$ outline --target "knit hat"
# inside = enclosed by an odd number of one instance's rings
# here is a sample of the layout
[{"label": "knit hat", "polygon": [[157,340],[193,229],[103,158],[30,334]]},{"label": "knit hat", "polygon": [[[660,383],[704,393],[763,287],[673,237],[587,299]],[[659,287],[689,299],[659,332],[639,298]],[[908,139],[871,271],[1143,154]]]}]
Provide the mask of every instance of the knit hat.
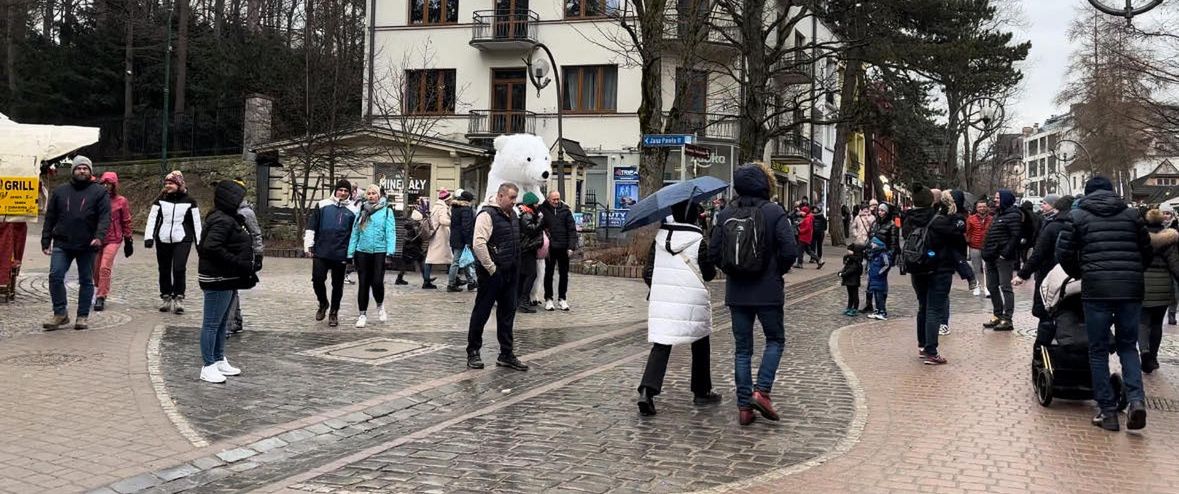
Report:
[{"label": "knit hat", "polygon": [[1173,214],[1175,211],[1172,205],[1168,203],[1164,203],[1159,206],[1160,211],[1164,213],[1165,213],[1169,212]]},{"label": "knit hat", "polygon": [[1051,193],[1043,197],[1043,202],[1050,205],[1054,205],[1056,201],[1060,199],[1061,196],[1059,194]]},{"label": "knit hat", "polygon": [[1058,211],[1062,212],[1069,211],[1072,207],[1075,200],[1073,196],[1069,195],[1066,195],[1061,197],[1053,203],[1053,207]]},{"label": "knit hat", "polygon": [[172,183],[177,185],[179,191],[186,191],[186,184],[185,179],[182,172],[178,170],[174,170],[169,172],[164,179],[164,183]]},{"label": "knit hat", "polygon": [[93,171],[93,167],[92,163],[90,159],[84,156],[74,156],[72,163],[71,172],[75,171],[79,167],[84,166],[89,170]]},{"label": "knit hat", "polygon": [[475,197],[473,193],[469,191],[463,190],[460,196],[460,199],[464,201],[471,201],[475,199]]},{"label": "knit hat", "polygon": [[540,199],[535,193],[531,192],[526,192],[523,197],[522,203],[529,206],[533,206],[539,203]]},{"label": "knit hat", "polygon": [[934,198],[931,191],[919,183],[915,183],[912,187],[913,191],[912,196],[913,203],[915,207],[932,207],[934,202]]},{"label": "knit hat", "polygon": [[332,192],[338,191],[341,189],[347,190],[350,194],[352,190],[352,185],[349,181],[345,179],[340,179],[336,184]]},{"label": "knit hat", "polygon": [[437,194],[437,198],[441,200],[445,200],[449,198],[451,194],[447,188],[443,187],[438,189]]},{"label": "knit hat", "polygon": [[1113,191],[1113,186],[1109,179],[1099,175],[1095,175],[1086,182],[1084,191],[1086,196],[1099,190]]}]

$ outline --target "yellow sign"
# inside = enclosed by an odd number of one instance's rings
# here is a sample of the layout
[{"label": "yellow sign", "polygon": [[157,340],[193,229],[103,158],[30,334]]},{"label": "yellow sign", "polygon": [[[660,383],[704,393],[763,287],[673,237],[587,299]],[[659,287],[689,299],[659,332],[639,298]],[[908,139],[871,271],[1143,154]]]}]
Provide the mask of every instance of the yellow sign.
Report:
[{"label": "yellow sign", "polygon": [[39,193],[39,182],[37,177],[0,177],[0,216],[30,216],[34,217],[38,215],[37,201]]},{"label": "yellow sign", "polygon": [[790,166],[782,162],[778,162],[774,161],[776,162],[771,162],[771,169],[776,172],[788,175],[790,174],[791,170]]}]

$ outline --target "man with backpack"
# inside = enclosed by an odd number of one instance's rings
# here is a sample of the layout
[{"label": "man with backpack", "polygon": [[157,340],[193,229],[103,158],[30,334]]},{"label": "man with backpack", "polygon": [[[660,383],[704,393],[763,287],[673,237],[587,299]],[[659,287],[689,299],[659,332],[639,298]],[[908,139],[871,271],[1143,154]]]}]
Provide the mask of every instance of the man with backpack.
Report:
[{"label": "man with backpack", "polygon": [[918,303],[918,311],[916,329],[919,348],[918,355],[926,365],[942,365],[948,362],[938,351],[939,329],[949,314],[949,293],[958,258],[954,253],[965,249],[965,222],[959,215],[947,216],[934,207],[935,198],[931,191],[920,184],[913,184],[913,208],[906,214],[901,233],[905,240],[901,252],[901,265],[904,272],[910,275]]},{"label": "man with backpack", "polygon": [[998,206],[998,210],[986,235],[982,253],[982,257],[986,264],[986,277],[987,287],[992,296],[993,319],[982,326],[997,331],[1013,331],[1012,317],[1014,312],[1014,293],[1011,283],[1013,276],[1019,265],[1019,251],[1022,238],[1023,213],[1015,204],[1015,196],[1010,190],[1002,189],[996,192],[995,202]]},{"label": "man with backpack", "polygon": [[[784,274],[788,272],[798,256],[798,249],[784,210],[769,201],[772,172],[762,164],[748,164],[734,171],[734,188],[739,196],[718,217],[718,225],[710,239],[709,250],[714,262],[726,275],[726,302],[731,314],[734,339],[735,380],[740,425],[748,425],[754,421],[754,409],[767,419],[777,421],[779,417],[770,400],[770,394],[785,342],[784,321]],[[756,384],[751,375],[751,359],[753,351],[753,327],[755,319],[760,320],[766,341]]]}]

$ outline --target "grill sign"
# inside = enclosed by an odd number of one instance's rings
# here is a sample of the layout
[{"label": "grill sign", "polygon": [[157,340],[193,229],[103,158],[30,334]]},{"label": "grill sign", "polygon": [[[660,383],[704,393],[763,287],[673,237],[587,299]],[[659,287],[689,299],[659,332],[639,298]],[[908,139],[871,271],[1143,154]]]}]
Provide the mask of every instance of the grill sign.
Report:
[{"label": "grill sign", "polygon": [[38,215],[37,204],[39,186],[38,177],[0,177],[0,216],[34,216]]}]

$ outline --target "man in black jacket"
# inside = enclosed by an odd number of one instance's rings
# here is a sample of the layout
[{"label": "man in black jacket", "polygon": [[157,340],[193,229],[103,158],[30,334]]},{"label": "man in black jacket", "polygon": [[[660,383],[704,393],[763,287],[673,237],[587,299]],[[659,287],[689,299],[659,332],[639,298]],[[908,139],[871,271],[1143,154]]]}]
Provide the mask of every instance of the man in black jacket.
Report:
[{"label": "man in black jacket", "polygon": [[73,161],[71,181],[54,189],[47,205],[41,240],[42,251],[47,256],[51,256],[50,265],[49,286],[54,315],[42,326],[47,331],[60,329],[70,322],[67,312],[68,295],[63,279],[71,264],[76,261],[80,288],[75,329],[83,330],[88,328],[87,322],[94,291],[93,277],[95,256],[105,237],[111,220],[110,199],[105,187],[92,181],[91,160],[82,156],[76,156]]},{"label": "man in black jacket", "polygon": [[1014,271],[1018,268],[1022,214],[1015,204],[1015,195],[1009,190],[1001,189],[994,195],[998,210],[987,233],[981,255],[985,262],[987,289],[992,294],[993,318],[982,326],[999,331],[1013,331],[1012,318],[1014,311],[1014,293],[1011,283]]},{"label": "man in black jacket", "polygon": [[913,209],[909,210],[902,225],[901,235],[907,238],[916,229],[926,229],[926,246],[937,260],[931,265],[918,269],[909,264],[902,265],[908,273],[918,301],[918,311],[916,329],[919,348],[918,354],[926,365],[944,365],[948,362],[938,351],[938,338],[941,325],[949,318],[949,293],[959,256],[954,254],[965,249],[965,222],[960,215],[947,216],[942,214],[934,207],[937,200],[931,191],[920,184],[913,184]]},{"label": "man in black jacket", "polygon": [[513,329],[518,297],[517,290],[520,256],[520,229],[517,216],[513,207],[518,196],[518,185],[504,182],[499,188],[495,197],[485,204],[476,217],[474,224],[473,254],[476,258],[475,266],[479,280],[475,302],[468,329],[467,366],[472,369],[482,369],[484,365],[479,353],[483,343],[482,333],[494,306],[497,320],[496,335],[501,349],[495,365],[525,372],[530,368],[518,359],[513,349]]},{"label": "man in black jacket", "polygon": [[[566,297],[568,287],[570,254],[577,248],[578,238],[575,223],[571,209],[561,199],[559,192],[553,191],[548,194],[548,199],[540,208],[545,229],[549,237],[550,245],[545,264],[544,292],[546,311],[552,311],[558,308],[564,311],[570,310]],[[559,271],[559,282],[556,306],[553,301],[553,277],[555,268]]]},{"label": "man in black jacket", "polygon": [[815,206],[812,212],[813,220],[813,232],[812,243],[813,249],[818,257],[822,260],[823,254],[823,246],[825,235],[829,225],[828,220],[819,206]]},{"label": "man in black jacket", "polygon": [[1034,297],[1032,313],[1039,319],[1039,328],[1051,328],[1053,322],[1044,305],[1040,292],[1040,287],[1044,278],[1057,264],[1055,249],[1057,239],[1067,220],[1074,200],[1072,196],[1065,196],[1056,199],[1054,203],[1045,203],[1042,207],[1044,214],[1044,222],[1028,260],[1022,266],[1012,283],[1016,287],[1034,276]]},{"label": "man in black jacket", "polygon": [[1082,279],[1082,300],[1088,339],[1093,391],[1101,410],[1092,423],[1113,432],[1120,428],[1117,406],[1118,401],[1109,381],[1109,367],[1110,325],[1115,327],[1115,345],[1122,367],[1122,375],[1129,401],[1127,428],[1132,430],[1145,428],[1146,417],[1140,359],[1137,347],[1142,300],[1145,294],[1144,271],[1151,263],[1153,254],[1148,234],[1136,210],[1127,207],[1124,201],[1114,193],[1109,179],[1096,175],[1086,183],[1084,197],[1077,202],[1063,226],[1056,247],[1056,258],[1070,277]]}]

